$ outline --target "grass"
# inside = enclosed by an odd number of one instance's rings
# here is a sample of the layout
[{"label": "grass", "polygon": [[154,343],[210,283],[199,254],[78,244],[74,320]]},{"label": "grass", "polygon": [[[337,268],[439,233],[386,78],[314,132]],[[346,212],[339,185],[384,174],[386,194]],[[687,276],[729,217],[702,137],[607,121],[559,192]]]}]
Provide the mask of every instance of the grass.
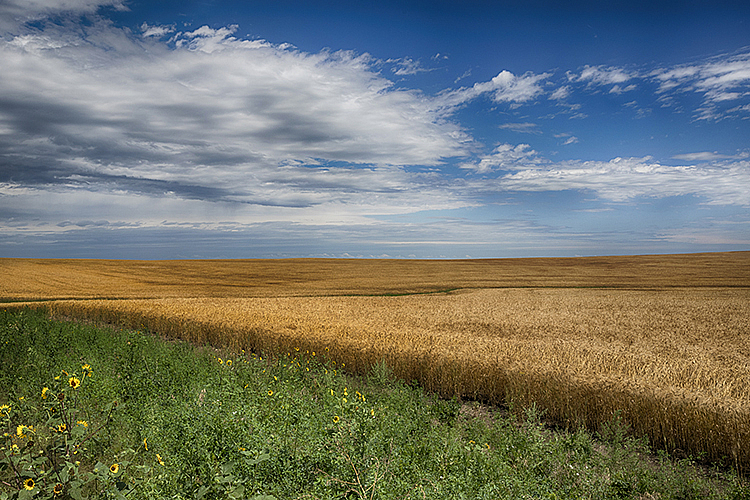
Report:
[{"label": "grass", "polygon": [[[143,330],[115,329],[51,320],[42,311],[0,311],[0,416],[7,430],[0,456],[0,498],[52,498],[55,486],[62,492],[58,497],[143,498],[423,499],[569,498],[594,499],[750,499],[750,487],[730,471],[698,467],[692,460],[651,453],[645,440],[632,438],[618,414],[594,433],[575,427],[553,431],[544,425],[543,412],[533,404],[520,413],[459,399],[442,399],[396,379],[385,363],[378,363],[364,376],[352,377],[341,364],[323,360],[322,352],[291,348],[274,356],[218,350],[159,338]],[[66,393],[67,410],[79,424],[61,433],[44,409],[57,406],[51,394]],[[56,445],[63,437],[81,445],[75,457]],[[51,473],[53,459],[66,466],[67,482]],[[22,456],[29,468],[16,475]],[[74,388],[66,380],[77,377],[81,384]],[[24,426],[26,438],[18,436],[18,426]],[[76,491],[71,477],[82,478]],[[35,480],[31,490],[23,488],[29,479]],[[15,456],[17,470],[9,466]]]}]

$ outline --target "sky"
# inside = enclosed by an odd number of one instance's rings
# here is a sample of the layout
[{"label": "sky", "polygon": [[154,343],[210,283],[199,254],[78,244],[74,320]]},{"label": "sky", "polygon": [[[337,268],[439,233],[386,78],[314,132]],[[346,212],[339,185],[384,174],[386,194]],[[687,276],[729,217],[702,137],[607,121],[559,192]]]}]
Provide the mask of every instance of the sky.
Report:
[{"label": "sky", "polygon": [[666,1],[394,1],[0,0],[0,257],[154,259],[330,257],[475,258],[682,253],[750,250],[750,3],[743,1]]}]

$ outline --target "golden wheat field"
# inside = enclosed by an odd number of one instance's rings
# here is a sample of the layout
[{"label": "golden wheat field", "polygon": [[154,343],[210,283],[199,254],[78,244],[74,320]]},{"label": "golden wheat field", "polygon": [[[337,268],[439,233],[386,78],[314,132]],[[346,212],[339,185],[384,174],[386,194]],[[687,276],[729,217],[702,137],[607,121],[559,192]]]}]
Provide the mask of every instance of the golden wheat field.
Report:
[{"label": "golden wheat field", "polygon": [[636,433],[649,436],[652,443],[717,459],[727,457],[743,470],[750,466],[750,252],[710,254],[558,259],[521,259],[460,261],[324,260],[131,262],[0,259],[0,298],[10,307],[29,305],[48,308],[52,314],[149,329],[193,342],[270,352],[310,351],[362,373],[383,359],[401,377],[447,396],[474,397],[493,402],[512,401],[519,407],[535,402],[546,409],[550,417],[568,424],[595,427],[619,410]]}]

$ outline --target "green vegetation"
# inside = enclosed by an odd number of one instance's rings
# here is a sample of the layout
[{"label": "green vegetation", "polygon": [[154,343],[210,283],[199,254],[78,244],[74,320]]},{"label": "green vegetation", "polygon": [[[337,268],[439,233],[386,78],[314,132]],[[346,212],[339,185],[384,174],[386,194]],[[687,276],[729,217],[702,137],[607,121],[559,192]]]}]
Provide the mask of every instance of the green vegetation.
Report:
[{"label": "green vegetation", "polygon": [[519,413],[457,400],[442,400],[393,378],[385,363],[375,366],[368,377],[350,377],[322,352],[285,352],[275,356],[224,352],[161,339],[144,331],[120,330],[49,320],[43,312],[23,311],[0,313],[0,433],[0,498],[137,498],[420,499],[579,498],[602,499],[750,499],[750,487],[731,472],[700,467],[690,460],[649,453],[646,442],[631,438],[616,416],[595,435],[579,429],[551,431],[543,425],[541,413],[534,406]]}]

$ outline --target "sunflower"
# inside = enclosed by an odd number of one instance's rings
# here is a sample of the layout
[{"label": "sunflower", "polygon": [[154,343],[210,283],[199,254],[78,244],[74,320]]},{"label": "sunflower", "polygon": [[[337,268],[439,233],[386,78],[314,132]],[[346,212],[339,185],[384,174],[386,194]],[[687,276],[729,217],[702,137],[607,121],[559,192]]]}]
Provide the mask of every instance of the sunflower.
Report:
[{"label": "sunflower", "polygon": [[67,428],[65,423],[63,423],[57,426],[57,431],[62,433],[66,431],[66,427]]},{"label": "sunflower", "polygon": [[47,393],[49,390],[49,388],[47,387],[43,387],[41,395],[42,399],[46,399],[47,397]]},{"label": "sunflower", "polygon": [[29,478],[24,481],[24,489],[30,491],[34,489],[35,487],[35,483],[33,479]]},{"label": "sunflower", "polygon": [[333,419],[333,421],[336,425],[340,420],[340,418],[338,416],[334,416]]},{"label": "sunflower", "polygon": [[5,404],[1,406],[0,407],[0,416],[4,417],[8,417],[10,413],[11,408],[9,405]]},{"label": "sunflower", "polygon": [[272,396],[273,395],[273,391],[271,390],[268,391],[268,396]]},{"label": "sunflower", "polygon": [[63,484],[59,483],[57,483],[53,489],[53,494],[56,496],[62,495],[64,487]]},{"label": "sunflower", "polygon": [[109,469],[112,474],[117,474],[119,470],[119,464],[115,463],[116,464],[111,465]]},{"label": "sunflower", "polygon": [[70,377],[69,380],[69,384],[71,388],[75,389],[79,387],[81,382],[80,381],[78,378],[74,377]]}]

